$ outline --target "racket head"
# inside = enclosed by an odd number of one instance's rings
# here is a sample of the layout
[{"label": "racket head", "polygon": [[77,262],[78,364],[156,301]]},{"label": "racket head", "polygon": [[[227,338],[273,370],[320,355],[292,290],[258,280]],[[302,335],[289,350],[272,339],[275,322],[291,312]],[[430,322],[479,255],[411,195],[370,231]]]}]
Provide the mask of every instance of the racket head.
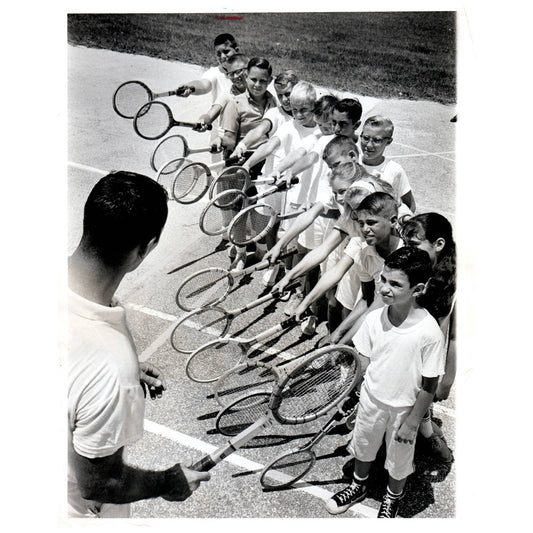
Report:
[{"label": "racket head", "polygon": [[356,350],[345,345],[331,345],[316,350],[301,360],[296,361],[294,365],[289,364],[280,370],[284,375],[273,393],[270,408],[275,419],[282,424],[300,424],[312,421],[324,415],[341,402],[353,389],[360,380],[362,373]]},{"label": "racket head", "polygon": [[193,381],[199,383],[211,383],[216,381],[226,372],[241,362],[246,355],[247,350],[241,339],[228,337],[209,342],[196,350],[189,356],[185,367],[186,375]]},{"label": "racket head", "polygon": [[176,297],[176,302],[179,308],[186,311],[192,311],[203,307],[216,305],[224,299],[233,285],[234,281],[232,276],[229,271],[218,267],[211,267],[195,273],[187,277],[180,285],[177,290]]},{"label": "racket head", "polygon": [[193,162],[186,158],[177,158],[165,162],[158,172],[156,176],[156,181],[163,186],[167,190],[168,198],[173,198],[173,191],[175,178],[175,174],[183,165],[187,165]]},{"label": "racket head", "polygon": [[216,419],[215,426],[218,432],[224,435],[231,436],[235,436],[249,427],[268,412],[268,407],[271,394],[264,392],[254,392],[256,393],[247,394],[240,397],[220,411]]},{"label": "racket head", "polygon": [[202,198],[208,191],[212,175],[209,168],[205,164],[198,162],[192,162],[182,167],[175,175],[172,190],[172,196],[178,203],[185,204],[191,204],[196,202]]},{"label": "racket head", "polygon": [[244,395],[256,392],[263,392],[271,394],[277,381],[276,375],[272,372],[270,367],[259,362],[254,362],[248,361],[234,367],[223,374],[217,381],[215,386],[214,395],[215,400],[220,406],[225,407]]},{"label": "racket head", "polygon": [[[188,145],[185,138],[181,135],[175,134],[166,137],[159,142],[151,154],[150,163],[151,168],[158,174],[160,170],[168,161],[176,161],[183,160],[189,153]],[[170,166],[170,165],[165,168],[165,174],[169,174],[178,170],[182,165]]]},{"label": "racket head", "polygon": [[204,307],[188,313],[179,320],[173,330],[170,338],[172,347],[177,351],[184,354],[191,354],[199,347],[213,340],[224,336],[227,332],[231,323],[231,317],[225,310],[220,307]]},{"label": "racket head", "polygon": [[241,246],[259,241],[267,235],[272,229],[277,221],[278,215],[274,208],[266,204],[253,204],[239,212],[233,219],[228,229],[228,238],[234,245]]},{"label": "racket head", "polygon": [[213,198],[202,211],[199,222],[200,229],[206,234],[211,236],[223,234],[231,223],[231,222],[245,204],[246,200],[246,196],[242,191],[235,189],[230,189],[221,193]]},{"label": "racket head", "polygon": [[172,128],[175,123],[171,110],[165,103],[158,101],[152,101],[143,105],[136,113],[133,124],[135,132],[141,137],[148,140],[156,140],[161,138]]},{"label": "racket head", "polygon": [[273,490],[285,488],[290,486],[303,477],[312,469],[316,461],[316,454],[309,449],[293,450],[278,457],[268,464],[262,471],[260,477],[260,483],[264,488]]},{"label": "racket head", "polygon": [[246,169],[240,166],[230,166],[222,171],[213,181],[209,190],[209,198],[212,199],[217,195],[229,189],[236,189],[244,192],[250,184],[251,180],[249,173]]},{"label": "racket head", "polygon": [[121,84],[115,91],[113,97],[113,110],[120,116],[127,119],[134,119],[138,111],[147,103],[153,100],[153,94],[147,85],[140,81],[132,80]]}]

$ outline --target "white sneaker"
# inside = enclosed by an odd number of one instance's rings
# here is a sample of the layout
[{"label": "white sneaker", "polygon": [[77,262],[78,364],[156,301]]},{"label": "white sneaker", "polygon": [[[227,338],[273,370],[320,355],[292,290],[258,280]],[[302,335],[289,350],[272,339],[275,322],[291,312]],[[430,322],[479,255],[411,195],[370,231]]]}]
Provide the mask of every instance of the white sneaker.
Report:
[{"label": "white sneaker", "polygon": [[278,264],[267,269],[262,278],[262,282],[265,287],[270,287],[274,285],[280,268],[279,264]]},{"label": "white sneaker", "polygon": [[296,293],[293,293],[284,309],[284,313],[289,316],[294,314],[297,308],[301,303],[303,301],[304,297],[302,293],[298,291],[294,292]]},{"label": "white sneaker", "polygon": [[302,333],[309,336],[314,335],[314,334],[316,330],[317,322],[317,317],[314,315],[312,315],[308,317],[301,323],[301,329]]}]

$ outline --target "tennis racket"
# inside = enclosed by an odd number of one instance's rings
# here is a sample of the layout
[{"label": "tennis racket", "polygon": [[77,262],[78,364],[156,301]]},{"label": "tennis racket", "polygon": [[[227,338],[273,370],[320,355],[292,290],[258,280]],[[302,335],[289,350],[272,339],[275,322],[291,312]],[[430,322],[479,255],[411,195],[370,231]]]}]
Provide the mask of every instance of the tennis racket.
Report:
[{"label": "tennis racket", "polygon": [[249,172],[241,166],[230,166],[215,178],[209,189],[209,198],[212,199],[217,195],[227,190],[239,190],[245,193],[251,185],[260,183],[269,184],[275,184],[277,180],[273,177],[269,178],[263,178],[252,181]]},{"label": "tennis racket", "polygon": [[[269,267],[270,263],[267,259],[241,270],[229,270],[218,267],[210,267],[192,274],[185,279],[180,285],[177,290],[176,297],[176,302],[179,308],[186,311],[192,311],[202,307],[216,305],[223,301],[234,286],[237,279],[255,272]],[[292,250],[277,258],[280,260],[293,255],[296,250]]]},{"label": "tennis racket", "polygon": [[[156,100],[145,104],[136,112],[133,124],[135,132],[141,137],[148,140],[153,140],[160,139],[175,126],[195,128],[196,123],[185,122],[181,121],[176,121],[169,106],[162,102]],[[213,129],[210,124],[207,129]]]},{"label": "tennis racket", "polygon": [[336,410],[326,423],[322,427],[310,440],[298,447],[288,452],[282,454],[268,464],[262,471],[260,477],[260,482],[263,487],[267,489],[278,489],[285,488],[290,486],[303,477],[312,469],[316,462],[316,455],[312,448],[317,444],[335,427],[342,424],[350,417],[354,414],[357,408],[357,403],[353,403],[350,407],[346,406],[347,401],[341,406],[337,406]]},{"label": "tennis racket", "polygon": [[272,327],[248,339],[237,337],[226,337],[214,340],[200,347],[190,355],[186,363],[185,370],[188,377],[198,383],[210,383],[216,381],[226,372],[244,361],[248,353],[252,347],[292,327],[306,318],[297,320],[295,316],[291,316]]},{"label": "tennis racket", "polygon": [[217,168],[224,166],[224,160],[209,166],[203,163],[190,161],[175,172],[172,177],[171,195],[178,203],[185,204],[191,204],[200,200],[207,192],[211,183],[214,178],[212,171]]},{"label": "tennis racket", "polygon": [[[281,215],[272,206],[265,204],[252,204],[241,211],[234,217],[228,228],[228,237],[229,241],[238,246],[242,246],[259,241],[263,238],[271,231],[278,221],[293,218],[305,212],[306,208]],[[243,231],[244,227],[248,231]]]},{"label": "tennis racket", "polygon": [[[262,432],[266,428],[277,422],[283,425],[295,425],[310,422],[326,414],[340,403],[356,385],[360,378],[361,373],[356,350],[342,345],[335,345],[317,350],[308,355],[305,359],[297,361],[280,369],[272,366],[271,370],[277,376],[276,384],[268,402],[267,410],[253,423],[243,431],[231,439],[224,445],[194,464],[191,468],[198,471],[207,471]],[[218,415],[219,423],[225,411],[232,411],[234,425],[240,423],[236,418],[241,412],[249,416],[249,409],[236,409],[235,405],[231,405]],[[255,397],[252,402],[257,405],[256,414],[265,406]],[[243,398],[250,404],[250,397]]]},{"label": "tennis racket", "polygon": [[[188,144],[186,139],[181,135],[176,134],[166,137],[160,141],[152,153],[150,160],[150,166],[156,173],[169,161],[181,158],[187,158],[189,155],[206,152],[215,153],[217,152],[210,147],[191,149]],[[168,173],[173,172],[172,167],[168,167],[166,171]]]},{"label": "tennis racket", "polygon": [[179,88],[175,90],[159,93],[153,93],[145,83],[135,80],[122,83],[115,91],[113,98],[113,108],[118,115],[124,118],[133,119],[141,108],[146,104],[160,97],[164,97],[176,95],[179,96],[183,89]]},{"label": "tennis racket", "polygon": [[242,314],[265,303],[278,299],[284,299],[292,289],[299,285],[298,280],[286,286],[284,293],[270,293],[243,306],[228,311],[220,307],[213,306],[200,308],[187,314],[179,320],[171,334],[171,345],[177,351],[184,354],[189,354],[193,352],[198,348],[208,342],[214,339],[218,339],[226,335],[233,320]]}]

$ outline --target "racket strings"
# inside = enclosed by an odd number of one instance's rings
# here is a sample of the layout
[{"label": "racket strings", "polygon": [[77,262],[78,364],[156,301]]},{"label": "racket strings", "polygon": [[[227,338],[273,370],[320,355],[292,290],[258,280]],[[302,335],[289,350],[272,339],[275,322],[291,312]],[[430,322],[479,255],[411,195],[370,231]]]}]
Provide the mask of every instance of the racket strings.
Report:
[{"label": "racket strings", "polygon": [[250,209],[240,213],[234,218],[232,229],[229,237],[232,242],[237,245],[244,245],[265,237],[273,228],[275,220],[275,213],[267,206],[261,205],[257,205]]},{"label": "racket strings", "polygon": [[251,365],[244,367],[238,367],[222,376],[217,383],[215,397],[219,404],[223,406],[228,405],[236,399],[244,394],[260,391],[271,393],[274,387],[276,381],[272,372],[262,366]]},{"label": "racket strings", "polygon": [[215,381],[227,371],[238,364],[243,354],[243,348],[236,342],[231,342],[222,340],[201,347],[192,354],[187,364],[187,374],[193,381],[202,382],[208,382]]},{"label": "racket strings", "polygon": [[180,308],[187,310],[193,310],[216,302],[224,297],[231,285],[230,277],[228,272],[224,270],[214,269],[209,269],[190,278],[182,284],[177,295],[177,302]]},{"label": "racket strings", "polygon": [[217,178],[213,188],[214,194],[219,194],[229,189],[244,190],[247,182],[248,173],[243,169],[230,169],[221,173]]},{"label": "racket strings", "polygon": [[140,135],[145,138],[152,139],[157,139],[169,130],[172,124],[172,118],[169,114],[166,107],[158,102],[151,102],[144,105],[138,112],[135,118],[135,125]]},{"label": "racket strings", "polygon": [[174,349],[182,353],[191,353],[203,345],[224,335],[228,328],[230,323],[229,315],[223,310],[218,308],[201,309],[197,312],[193,313],[177,324],[171,335],[171,343]]},{"label": "racket strings", "polygon": [[233,436],[237,435],[246,429],[260,418],[265,415],[268,410],[270,395],[266,393],[258,393],[245,396],[236,401],[221,411],[216,421],[216,429],[224,435]]},{"label": "racket strings", "polygon": [[152,96],[149,90],[141,84],[136,82],[132,82],[122,85],[116,92],[114,100],[117,112],[124,117],[133,119],[142,107],[151,100]]},{"label": "racket strings", "polygon": [[224,232],[229,226],[236,212],[228,207],[220,208],[215,202],[211,202],[203,212],[200,224],[202,231],[208,235],[218,235]]},{"label": "racket strings", "polygon": [[207,169],[201,165],[196,165],[192,164],[187,166],[178,172],[174,181],[173,188],[173,192],[174,198],[182,203],[192,203],[198,200],[204,195],[208,188],[209,184],[209,177]]},{"label": "racket strings", "polygon": [[266,488],[278,488],[289,485],[306,474],[312,467],[315,461],[315,456],[310,450],[298,450],[280,457],[270,464],[261,477],[261,483]]},{"label": "racket strings", "polygon": [[[174,135],[166,137],[155,149],[152,155],[151,162],[152,168],[157,172],[164,167],[163,173],[175,173],[183,164],[183,159],[179,159],[186,157],[186,150],[184,142],[181,136]],[[175,163],[167,165],[170,161],[175,161]]]},{"label": "racket strings", "polygon": [[335,350],[321,355],[292,373],[285,383],[281,392],[281,400],[278,410],[278,414],[283,419],[294,420],[304,417],[312,417],[321,413],[338,398],[345,394],[353,387],[357,366],[354,358],[339,350]]}]

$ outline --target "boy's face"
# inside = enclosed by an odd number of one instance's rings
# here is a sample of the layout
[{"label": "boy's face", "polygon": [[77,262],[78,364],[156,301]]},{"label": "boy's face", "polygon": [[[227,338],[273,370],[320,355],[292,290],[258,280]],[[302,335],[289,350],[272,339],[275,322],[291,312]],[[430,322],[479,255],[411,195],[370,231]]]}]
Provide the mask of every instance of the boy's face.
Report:
[{"label": "boy's face", "polygon": [[361,122],[354,122],[351,120],[346,112],[340,112],[334,109],[331,117],[333,130],[335,135],[350,137],[354,137],[354,132],[357,128]]},{"label": "boy's face", "polygon": [[218,64],[223,65],[227,60],[227,59],[234,55],[238,52],[238,48],[234,48],[230,42],[226,41],[225,43],[218,45],[214,47],[215,54]]},{"label": "boy's face", "polygon": [[363,154],[362,153],[364,163],[382,160],[381,159],[386,148],[392,141],[392,138],[388,134],[387,129],[383,127],[378,127],[367,125],[365,125],[361,134],[360,137]]},{"label": "boy's face", "polygon": [[292,98],[290,99],[292,115],[295,121],[299,124],[303,126],[310,127],[315,125],[313,112],[314,102],[299,98]]},{"label": "boy's face", "polygon": [[292,113],[291,108],[290,95],[294,86],[293,84],[288,83],[284,85],[275,84],[275,88],[277,96],[281,106],[284,111],[290,114]]},{"label": "boy's face", "polygon": [[230,66],[227,66],[227,76],[231,81],[232,85],[237,89],[243,93],[246,88],[246,83],[247,73],[246,69],[247,65],[242,62],[237,61]]},{"label": "boy's face", "polygon": [[320,130],[323,135],[331,135],[334,133],[332,124],[331,115],[327,115],[329,116],[323,116],[319,118],[315,115],[314,119]]},{"label": "boy's face", "polygon": [[391,269],[386,266],[384,266],[380,276],[379,288],[378,289],[381,297],[385,305],[395,305],[407,303],[413,300],[419,292],[420,288],[418,284],[412,287],[410,285],[409,279],[404,271],[396,269]]},{"label": "boy's face", "polygon": [[397,217],[388,218],[380,215],[375,215],[367,211],[357,211],[357,217],[362,235],[366,242],[370,246],[375,246],[381,244],[389,239]]},{"label": "boy's face", "polygon": [[246,83],[248,91],[253,98],[262,98],[266,92],[271,79],[269,75],[267,70],[258,68],[254,66],[250,68],[250,69],[247,73]]},{"label": "boy's face", "polygon": [[347,153],[341,153],[341,149],[334,149],[325,161],[332,172],[333,176],[343,179],[352,179],[357,172],[357,155],[354,150]]}]

